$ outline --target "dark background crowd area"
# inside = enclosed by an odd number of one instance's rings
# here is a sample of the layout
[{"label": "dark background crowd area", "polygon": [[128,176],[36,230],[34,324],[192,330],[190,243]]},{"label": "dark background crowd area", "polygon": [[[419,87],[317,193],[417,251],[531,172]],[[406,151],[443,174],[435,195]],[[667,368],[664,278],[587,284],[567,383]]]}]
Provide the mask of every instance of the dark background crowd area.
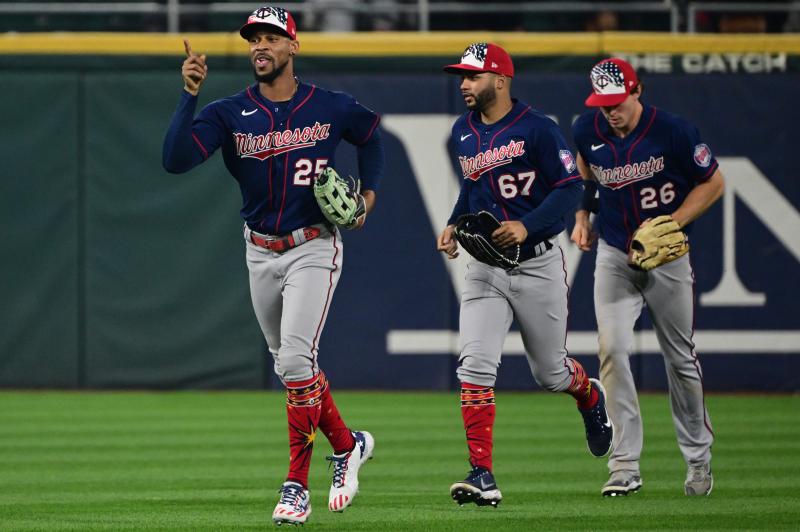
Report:
[{"label": "dark background crowd area", "polygon": [[[553,1],[461,0],[464,4],[475,5],[475,10],[465,9],[455,13],[431,12],[429,22],[430,31],[470,31],[474,30],[538,32],[627,31],[671,31],[670,11],[637,11],[632,8],[646,4],[665,5],[662,1],[632,0],[605,1],[598,3],[598,10],[589,12],[559,11],[536,12],[524,9],[523,4],[533,7],[537,4],[557,4]],[[297,2],[280,2],[289,9],[293,3],[299,4],[294,14],[301,31],[417,31],[420,27],[416,0],[307,0],[301,4]],[[0,12],[0,31],[38,32],[47,31],[108,31],[167,32],[167,16],[163,13],[102,13],[75,13],[66,8],[61,12],[36,11],[26,12]],[[729,1],[725,2],[750,7],[747,11],[732,10],[727,12],[697,11],[695,19],[696,31],[706,33],[775,33],[800,31],[800,11],[790,9],[792,2],[788,0],[771,0],[769,4],[786,4],[786,11],[767,11],[758,8],[763,2]],[[192,13],[181,15],[179,27],[182,32],[208,32],[231,31],[242,24],[243,13]],[[672,4],[679,10],[678,30],[687,30],[687,10],[690,0],[675,0]],[[0,0],[0,6],[31,4],[31,11],[35,7],[33,2]],[[181,4],[208,5],[211,0],[185,0]],[[509,5],[520,4],[520,11],[509,11]],[[69,6],[71,2],[50,1],[54,4]],[[494,5],[499,9],[495,13],[487,10]],[[430,5],[435,6],[438,0],[430,0]],[[126,0],[134,5],[139,0]],[[255,7],[265,2],[257,2],[252,3]],[[606,8],[611,3],[614,9]]]}]

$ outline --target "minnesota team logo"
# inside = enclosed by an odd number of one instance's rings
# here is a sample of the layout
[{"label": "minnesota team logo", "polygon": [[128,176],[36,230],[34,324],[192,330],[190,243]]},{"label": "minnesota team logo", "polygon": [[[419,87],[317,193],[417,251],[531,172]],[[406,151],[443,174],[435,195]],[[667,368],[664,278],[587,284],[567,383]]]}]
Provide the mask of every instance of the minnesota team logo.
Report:
[{"label": "minnesota team logo", "polygon": [[576,163],[574,158],[572,154],[569,150],[559,150],[559,156],[563,165],[568,172],[573,172],[576,168]]},{"label": "minnesota team logo", "polygon": [[270,157],[295,150],[315,146],[317,142],[329,138],[331,124],[321,124],[317,121],[314,126],[281,131],[273,131],[263,135],[246,134],[238,132],[233,133],[233,138],[238,156],[244,158],[254,158],[263,161]]},{"label": "minnesota team logo", "polygon": [[264,20],[268,19],[271,17],[278,19],[284,26],[287,24],[287,13],[284,9],[275,7],[261,7],[254,12],[251,16],[255,17],[259,19]]},{"label": "minnesota team logo", "polygon": [[462,55],[461,64],[467,64],[479,67],[483,67],[487,55],[488,43],[482,42],[472,44],[466,49]]},{"label": "minnesota team logo", "polygon": [[694,150],[693,159],[697,165],[704,168],[708,167],[711,163],[712,158],[712,154],[710,149],[707,145],[703,143],[696,146]]},{"label": "minnesota team logo", "polygon": [[487,150],[471,157],[459,156],[459,162],[462,168],[463,178],[475,181],[484,173],[500,166],[511,163],[514,157],[520,156],[525,153],[524,146],[524,141],[518,141],[512,140],[506,145]]},{"label": "minnesota team logo", "polygon": [[621,94],[626,92],[624,75],[618,65],[611,61],[607,61],[597,64],[591,71],[590,76],[594,91],[598,94]]},{"label": "minnesota team logo", "polygon": [[664,156],[657,157],[651,156],[649,160],[635,163],[629,163],[623,166],[618,166],[611,168],[605,168],[598,165],[590,164],[590,169],[600,184],[612,189],[618,189],[640,180],[647,179],[664,170]]}]

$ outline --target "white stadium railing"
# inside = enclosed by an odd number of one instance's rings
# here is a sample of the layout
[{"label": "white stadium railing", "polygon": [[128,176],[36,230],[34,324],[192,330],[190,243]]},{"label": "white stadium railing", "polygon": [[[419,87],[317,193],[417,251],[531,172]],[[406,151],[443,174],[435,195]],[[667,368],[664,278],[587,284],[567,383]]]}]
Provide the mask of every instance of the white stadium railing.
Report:
[{"label": "white stadium railing", "polygon": [[[671,32],[679,31],[681,20],[686,20],[687,31],[693,34],[696,30],[696,16],[699,11],[722,12],[740,12],[747,11],[770,12],[789,12],[800,11],[800,2],[750,2],[742,3],[720,2],[688,2],[683,10],[673,0],[624,2],[566,1],[479,3],[451,1],[421,0],[403,2],[396,0],[388,0],[372,3],[342,0],[308,0],[289,3],[276,2],[271,4],[299,13],[310,14],[334,10],[352,14],[394,15],[400,14],[416,16],[418,31],[430,31],[432,14],[456,14],[471,13],[476,14],[595,13],[608,10],[624,13],[663,13],[669,15]],[[250,12],[260,2],[214,2],[202,4],[175,0],[158,2],[0,2],[0,14],[149,14],[165,16],[167,30],[172,33],[181,32],[180,21],[181,15],[198,14],[238,14]]]},{"label": "white stadium railing", "polygon": [[[366,4],[362,1],[306,1],[287,3],[269,3],[295,12],[313,14],[323,10],[338,10],[352,13],[416,15],[419,31],[429,31],[431,15],[437,13],[480,13],[491,14],[514,13],[593,13],[605,10],[615,10],[633,13],[654,12],[669,13],[671,31],[678,31],[679,11],[671,0],[617,3],[613,2],[560,2],[556,1],[542,2],[512,2],[485,4],[462,2],[419,0],[407,3],[389,1]],[[123,14],[130,13],[162,15],[166,17],[168,32],[179,32],[181,14],[216,14],[245,13],[252,11],[257,2],[216,2],[200,4],[175,0],[167,0],[163,3],[152,2],[0,2],[0,14]]]}]

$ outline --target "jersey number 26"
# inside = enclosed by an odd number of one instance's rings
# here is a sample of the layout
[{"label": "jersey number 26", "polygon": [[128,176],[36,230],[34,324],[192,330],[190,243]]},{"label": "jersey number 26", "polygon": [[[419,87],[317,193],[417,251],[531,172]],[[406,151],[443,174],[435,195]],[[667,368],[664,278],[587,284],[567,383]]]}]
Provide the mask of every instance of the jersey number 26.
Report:
[{"label": "jersey number 26", "polygon": [[659,189],[652,187],[645,187],[640,190],[641,202],[641,207],[644,209],[648,209],[657,208],[659,204],[666,205],[672,202],[676,196],[673,183],[668,182]]}]

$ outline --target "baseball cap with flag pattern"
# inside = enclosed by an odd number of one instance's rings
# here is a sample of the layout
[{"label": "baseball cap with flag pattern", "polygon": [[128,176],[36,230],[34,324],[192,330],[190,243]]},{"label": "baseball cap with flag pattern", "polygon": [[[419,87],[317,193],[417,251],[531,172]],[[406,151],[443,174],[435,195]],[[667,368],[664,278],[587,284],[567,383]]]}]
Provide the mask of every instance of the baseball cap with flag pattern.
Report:
[{"label": "baseball cap with flag pattern", "polygon": [[599,62],[592,69],[590,75],[593,91],[585,101],[585,105],[590,107],[609,106],[614,106],[623,102],[639,82],[637,75],[633,67],[623,59],[617,58],[610,58]]},{"label": "baseball cap with flag pattern", "polygon": [[514,77],[514,67],[510,56],[506,50],[499,46],[492,43],[478,42],[469,45],[464,52],[459,63],[446,66],[442,69],[446,72],[454,74],[460,74],[465,71],[482,72],[491,72],[509,77]]},{"label": "baseball cap with flag pattern", "polygon": [[281,8],[277,7],[264,6],[257,9],[248,17],[247,21],[240,29],[239,33],[243,38],[248,39],[252,32],[261,26],[269,26],[273,29],[277,29],[282,34],[293,40],[296,40],[296,24],[291,14],[287,11]]}]

